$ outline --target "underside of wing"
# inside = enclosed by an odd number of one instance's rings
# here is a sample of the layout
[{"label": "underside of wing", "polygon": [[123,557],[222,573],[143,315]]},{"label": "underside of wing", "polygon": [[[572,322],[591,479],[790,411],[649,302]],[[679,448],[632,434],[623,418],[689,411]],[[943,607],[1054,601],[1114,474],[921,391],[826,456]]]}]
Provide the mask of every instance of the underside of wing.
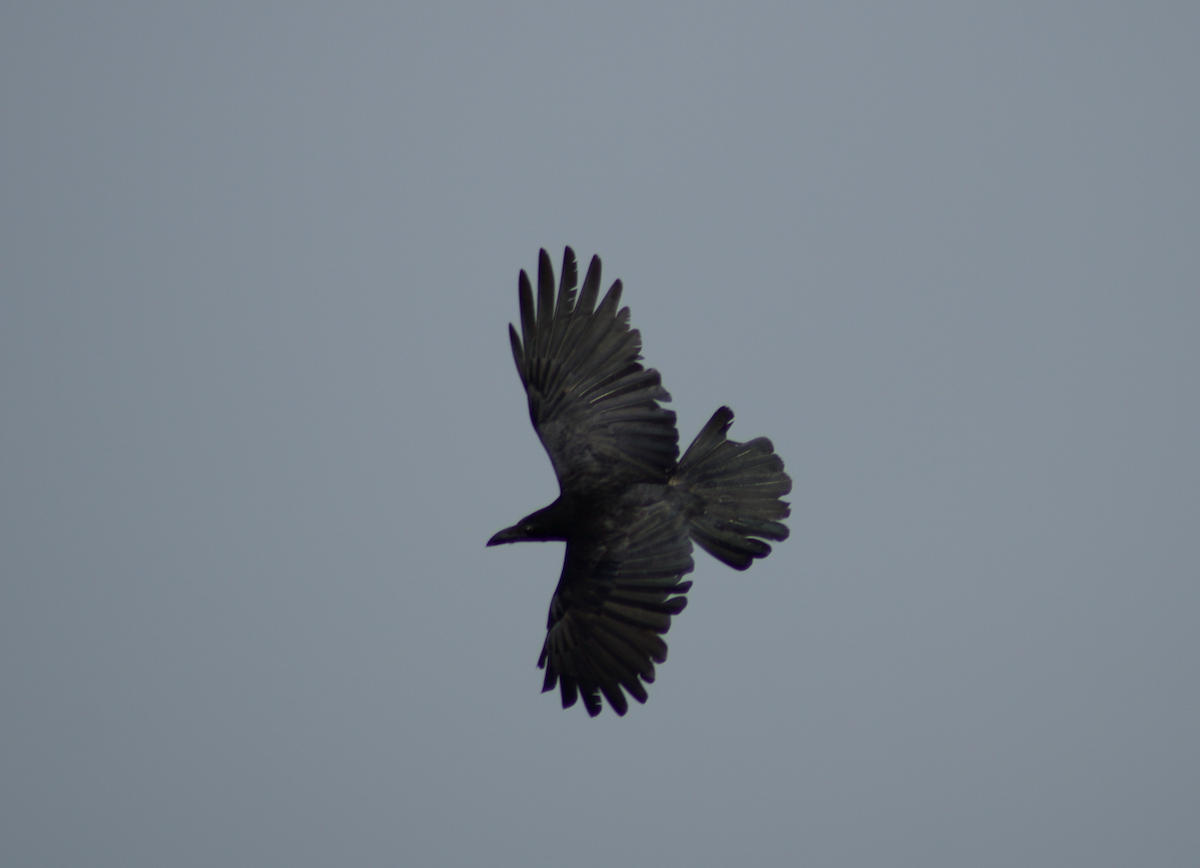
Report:
[{"label": "underside of wing", "polygon": [[692,570],[691,544],[681,515],[667,502],[642,506],[633,516],[626,533],[598,548],[568,544],[563,575],[551,603],[547,635],[538,666],[545,669],[544,692],[560,686],[563,708],[573,706],[581,694],[590,717],[601,712],[601,693],[620,716],[628,709],[625,691],[643,704],[648,696],[644,685],[655,681],[654,664],[666,662],[667,646],[661,635],[668,631],[671,617],[685,608],[691,583],[680,578]]},{"label": "underside of wing", "polygon": [[639,365],[641,344],[639,331],[629,328],[629,308],[618,308],[622,287],[620,280],[614,283],[597,308],[601,268],[599,257],[593,257],[582,288],[576,293],[577,269],[574,252],[568,247],[565,252],[561,280],[556,295],[551,263],[545,249],[540,252],[536,306],[528,275],[520,273],[521,337],[510,324],[510,334],[515,362],[527,393],[532,423],[549,455],[563,490],[585,491],[603,483],[664,482],[674,468],[679,449],[674,412],[663,409],[657,402],[671,400],[656,371]]}]

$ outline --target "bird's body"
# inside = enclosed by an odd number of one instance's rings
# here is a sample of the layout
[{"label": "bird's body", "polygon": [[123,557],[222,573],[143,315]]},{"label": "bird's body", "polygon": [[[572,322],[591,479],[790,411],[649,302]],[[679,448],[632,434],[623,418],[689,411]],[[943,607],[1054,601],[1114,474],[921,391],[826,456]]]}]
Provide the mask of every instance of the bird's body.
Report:
[{"label": "bird's body", "polygon": [[599,714],[601,692],[620,715],[628,709],[622,689],[643,703],[647,697],[643,684],[655,680],[654,662],[665,662],[667,648],[661,636],[686,603],[693,540],[722,561],[740,570],[771,551],[762,539],[785,540],[788,505],[780,500],[792,484],[765,437],[741,445],[724,438],[734,414],[720,407],[679,462],[675,415],[657,403],[670,400],[657,371],[640,366],[640,333],[629,328],[629,308],[618,309],[622,283],[617,281],[597,307],[601,261],[594,257],[577,299],[575,256],[567,247],[557,299],[549,256],[541,250],[537,307],[526,272],[519,275],[523,341],[509,326],[514,357],[528,396],[531,419],[559,477],[560,498],[493,537],[488,545],[521,541],[566,541],[564,569],[551,603],[547,636],[538,665],[546,669],[544,691],[560,684],[564,708],[582,696],[589,715]]}]

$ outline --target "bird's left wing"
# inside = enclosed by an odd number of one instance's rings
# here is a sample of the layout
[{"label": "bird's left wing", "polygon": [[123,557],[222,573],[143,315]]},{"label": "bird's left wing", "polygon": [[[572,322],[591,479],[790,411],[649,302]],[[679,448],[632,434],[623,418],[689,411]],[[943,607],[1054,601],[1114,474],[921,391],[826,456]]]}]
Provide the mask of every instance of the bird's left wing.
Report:
[{"label": "bird's left wing", "polygon": [[538,665],[546,670],[543,693],[560,684],[563,708],[571,707],[581,693],[588,714],[595,717],[601,710],[601,692],[618,715],[624,715],[628,707],[622,688],[643,704],[648,697],[643,684],[655,681],[654,663],[666,662],[667,646],[661,635],[669,630],[671,616],[683,611],[692,582],[679,580],[693,569],[691,544],[682,516],[666,501],[644,504],[628,514],[623,531],[601,544],[568,543],[563,573],[550,605],[547,635]]},{"label": "bird's left wing", "polygon": [[563,490],[578,494],[613,485],[667,481],[679,454],[675,415],[656,402],[671,400],[656,371],[639,365],[641,342],[639,331],[629,328],[629,308],[619,308],[622,286],[617,280],[597,307],[601,267],[599,257],[593,257],[584,284],[576,295],[577,269],[574,251],[565,249],[562,278],[556,296],[552,266],[545,250],[540,250],[536,307],[529,277],[521,270],[519,288],[522,337],[509,325],[514,360],[527,393],[532,423],[549,455]]}]

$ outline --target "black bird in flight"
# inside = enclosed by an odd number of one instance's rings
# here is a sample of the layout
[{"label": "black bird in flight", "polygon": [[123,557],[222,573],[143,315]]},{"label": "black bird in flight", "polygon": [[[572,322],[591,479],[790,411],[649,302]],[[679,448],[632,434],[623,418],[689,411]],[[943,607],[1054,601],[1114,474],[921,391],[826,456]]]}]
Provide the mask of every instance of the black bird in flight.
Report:
[{"label": "black bird in flight", "polygon": [[729,566],[743,570],[772,551],[764,539],[784,541],[789,505],[779,499],[791,490],[791,481],[766,437],[739,444],[725,438],[734,414],[727,406],[719,408],[680,460],[674,414],[657,403],[671,400],[656,371],[640,365],[640,332],[629,327],[629,308],[618,308],[623,286],[618,279],[596,308],[601,272],[600,258],[594,256],[578,296],[576,256],[568,246],[556,295],[552,266],[545,249],[540,251],[536,309],[530,280],[523,269],[518,278],[522,336],[510,325],[513,356],[528,398],[531,419],[556,471],[561,493],[553,503],[494,535],[487,545],[524,541],[566,541],[564,568],[550,605],[548,631],[538,664],[546,670],[543,692],[560,685],[563,708],[572,706],[580,695],[590,717],[601,712],[600,693],[620,716],[629,708],[622,688],[642,704],[648,699],[644,683],[655,681],[654,664],[666,661],[669,618],[683,611],[692,582],[680,580],[693,569],[692,541]]}]

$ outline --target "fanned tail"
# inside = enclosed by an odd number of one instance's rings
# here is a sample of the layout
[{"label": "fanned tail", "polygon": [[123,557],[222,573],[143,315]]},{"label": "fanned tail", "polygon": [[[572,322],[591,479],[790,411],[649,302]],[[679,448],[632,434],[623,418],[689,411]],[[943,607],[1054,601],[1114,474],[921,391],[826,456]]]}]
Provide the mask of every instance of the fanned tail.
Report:
[{"label": "fanned tail", "polygon": [[743,444],[725,438],[735,414],[729,407],[720,407],[685,453],[670,481],[682,498],[689,534],[694,541],[712,555],[735,569],[744,570],[757,558],[766,557],[772,549],[763,539],[782,541],[788,537],[790,530],[780,521],[790,515],[789,504],[779,499],[791,491],[792,482],[770,440],[762,436]]}]

